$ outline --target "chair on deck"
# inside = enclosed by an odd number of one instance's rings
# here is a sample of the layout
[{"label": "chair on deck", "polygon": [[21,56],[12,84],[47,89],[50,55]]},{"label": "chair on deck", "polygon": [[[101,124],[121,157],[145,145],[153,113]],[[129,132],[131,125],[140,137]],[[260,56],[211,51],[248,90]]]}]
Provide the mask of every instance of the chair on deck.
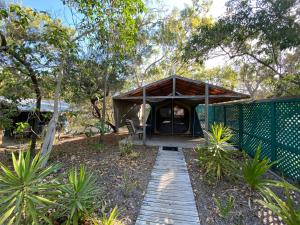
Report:
[{"label": "chair on deck", "polygon": [[138,135],[139,137],[139,139],[141,139],[143,135],[143,130],[141,129],[137,129],[134,124],[132,120],[126,119],[125,123],[130,135],[132,136],[133,135]]}]

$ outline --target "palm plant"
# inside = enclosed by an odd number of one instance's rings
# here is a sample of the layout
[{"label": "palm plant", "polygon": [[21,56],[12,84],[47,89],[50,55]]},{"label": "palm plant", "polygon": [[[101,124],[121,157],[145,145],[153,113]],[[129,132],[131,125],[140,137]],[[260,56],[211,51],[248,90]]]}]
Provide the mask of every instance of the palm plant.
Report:
[{"label": "palm plant", "polygon": [[265,200],[258,200],[258,204],[259,203],[263,206],[269,209],[279,217],[280,217],[283,222],[287,225],[299,225],[300,223],[300,207],[296,208],[293,202],[292,198],[290,194],[291,187],[295,190],[299,191],[297,188],[293,187],[289,184],[285,183],[282,184],[284,184],[286,201],[284,201],[278,197],[275,193],[268,189],[268,192],[265,192],[267,196],[266,196]]},{"label": "palm plant", "polygon": [[76,225],[87,215],[92,211],[94,207],[94,203],[96,195],[99,190],[96,186],[96,180],[92,173],[87,173],[85,167],[81,165],[78,173],[75,168],[71,169],[68,173],[68,183],[61,187],[63,194],[61,205],[63,207],[62,211],[62,215],[68,215],[67,221],[67,225],[71,224]]},{"label": "palm plant", "polygon": [[264,179],[263,176],[276,162],[270,163],[268,159],[265,157],[261,159],[260,160],[261,150],[262,150],[261,145],[259,145],[256,150],[254,158],[251,160],[247,160],[242,169],[244,179],[246,183],[251,190],[258,190],[258,189],[262,191],[267,185],[276,185],[278,182],[271,180]]},{"label": "palm plant", "polygon": [[12,152],[13,171],[1,163],[0,164],[1,170],[0,177],[0,224],[40,224],[39,220],[41,219],[51,224],[51,221],[45,216],[47,208],[46,207],[55,202],[58,191],[52,191],[57,189],[58,185],[54,180],[47,182],[44,181],[48,175],[54,172],[58,167],[58,165],[52,165],[45,168],[41,168],[41,164],[46,160],[47,155],[40,158],[40,154],[38,154],[30,161],[30,151],[26,152],[25,157],[23,152],[20,152],[17,160],[15,156]]},{"label": "palm plant", "polygon": [[223,218],[227,218],[233,209],[234,209],[235,201],[234,197],[231,194],[227,199],[225,203],[226,204],[222,204],[220,200],[216,198],[214,198],[214,201],[217,207],[219,216]]},{"label": "palm plant", "polygon": [[99,221],[94,219],[92,220],[94,224],[95,225],[123,225],[123,222],[119,220],[118,219],[118,211],[116,206],[112,211],[108,217],[107,217],[104,212],[103,215],[100,219]]},{"label": "palm plant", "polygon": [[228,143],[233,135],[230,129],[226,127],[222,124],[213,124],[211,128],[212,128],[212,133],[207,133],[210,142],[208,146],[204,148],[199,146],[197,147],[198,155],[199,162],[201,166],[205,168],[205,175],[212,175],[218,179],[219,179],[224,175],[229,175],[236,167],[236,163],[231,157],[231,155],[234,151],[231,150],[232,146]]}]

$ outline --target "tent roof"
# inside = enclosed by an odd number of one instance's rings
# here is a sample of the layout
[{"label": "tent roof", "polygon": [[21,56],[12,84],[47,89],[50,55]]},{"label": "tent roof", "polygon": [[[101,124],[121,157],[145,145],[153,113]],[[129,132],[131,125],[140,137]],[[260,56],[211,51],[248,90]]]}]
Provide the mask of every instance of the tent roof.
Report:
[{"label": "tent roof", "polygon": [[205,99],[205,85],[207,84],[209,88],[209,103],[215,103],[224,102],[242,99],[250,98],[250,96],[248,95],[229,90],[222,87],[206,83],[201,81],[189,79],[184,77],[174,75],[157,81],[141,87],[135,89],[125,93],[118,96],[113,97],[113,99],[118,100],[123,100],[141,103],[143,98],[143,89],[145,88],[147,102],[156,102],[163,101],[167,99],[182,99],[186,100],[193,101],[198,104],[204,103]]},{"label": "tent roof", "polygon": [[[22,99],[18,101],[17,105],[17,109],[22,112],[31,112],[35,110],[36,106],[36,99]],[[42,100],[41,103],[41,112],[53,112],[54,110],[54,100]],[[59,101],[58,104],[58,108],[60,112],[74,111],[74,110],[70,104],[64,101]],[[0,96],[0,101],[5,101],[9,103],[11,103],[12,102],[8,99],[2,96]]]}]

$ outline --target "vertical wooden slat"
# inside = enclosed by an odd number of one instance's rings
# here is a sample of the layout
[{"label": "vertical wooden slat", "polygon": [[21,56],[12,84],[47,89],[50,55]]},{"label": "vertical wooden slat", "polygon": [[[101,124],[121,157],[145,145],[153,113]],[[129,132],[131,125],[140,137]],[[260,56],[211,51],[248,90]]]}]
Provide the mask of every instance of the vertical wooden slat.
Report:
[{"label": "vertical wooden slat", "polygon": [[143,145],[147,144],[146,143],[146,117],[145,113],[146,99],[146,89],[147,88],[143,87],[143,103],[142,107],[143,119]]},{"label": "vertical wooden slat", "polygon": [[175,96],[176,94],[176,79],[177,78],[173,77],[173,84],[172,88],[173,86],[172,91],[172,95]]},{"label": "vertical wooden slat", "polygon": [[[173,137],[174,131],[174,112],[173,97],[172,99],[171,118],[172,131],[171,133]],[[174,97],[176,94],[176,79],[174,76],[172,82],[173,82],[172,89],[172,96]]]},{"label": "vertical wooden slat", "polygon": [[209,96],[209,86],[206,82],[205,87],[205,129],[206,133],[205,136],[206,144],[208,144],[208,135],[207,135],[209,131],[208,116],[208,112]]}]

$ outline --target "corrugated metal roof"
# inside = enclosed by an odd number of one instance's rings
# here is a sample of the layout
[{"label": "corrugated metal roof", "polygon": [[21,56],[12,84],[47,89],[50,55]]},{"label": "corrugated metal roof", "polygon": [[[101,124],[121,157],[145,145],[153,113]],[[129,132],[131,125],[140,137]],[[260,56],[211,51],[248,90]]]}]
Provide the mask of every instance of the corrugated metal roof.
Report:
[{"label": "corrugated metal roof", "polygon": [[[21,99],[17,104],[17,109],[23,112],[30,112],[35,110],[36,104],[36,99]],[[54,110],[54,100],[42,100],[41,103],[41,112],[53,112]],[[60,112],[73,111],[74,109],[70,104],[64,101],[59,101],[59,110]],[[0,101],[6,100],[5,101],[11,102],[11,101],[2,96],[0,96]]]}]

